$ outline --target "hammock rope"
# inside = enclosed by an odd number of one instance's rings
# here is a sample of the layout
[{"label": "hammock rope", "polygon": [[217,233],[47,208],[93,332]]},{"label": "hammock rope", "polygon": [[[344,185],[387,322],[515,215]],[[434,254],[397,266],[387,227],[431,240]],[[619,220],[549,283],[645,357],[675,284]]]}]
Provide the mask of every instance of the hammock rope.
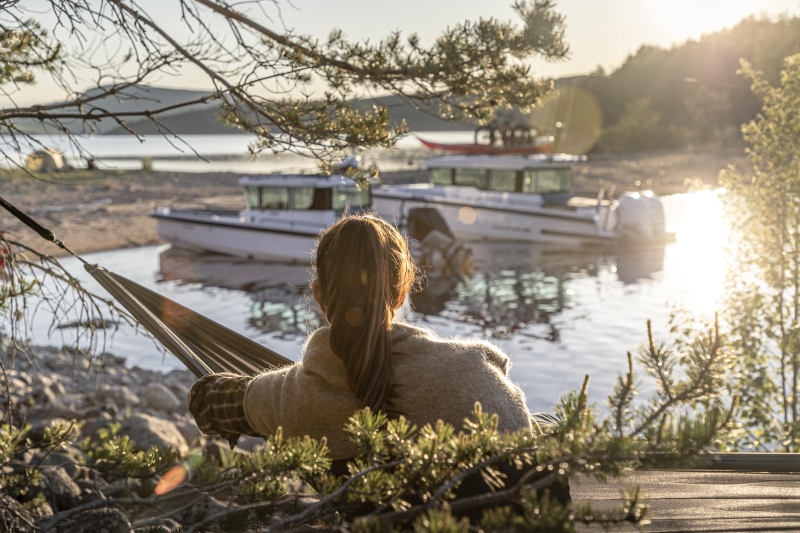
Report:
[{"label": "hammock rope", "polygon": [[100,266],[91,264],[67,248],[52,232],[0,197],[0,205],[43,238],[65,250],[83,263],[86,271],[143,327],[169,351],[174,354],[197,378],[210,373],[225,372],[252,375],[268,369],[289,365],[293,362],[277,353],[163,296]]}]

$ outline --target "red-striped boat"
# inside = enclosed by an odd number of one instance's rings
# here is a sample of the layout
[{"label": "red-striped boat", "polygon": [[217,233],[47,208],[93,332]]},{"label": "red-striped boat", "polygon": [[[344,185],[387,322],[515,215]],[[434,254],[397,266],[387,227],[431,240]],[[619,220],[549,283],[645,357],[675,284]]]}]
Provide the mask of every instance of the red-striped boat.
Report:
[{"label": "red-striped boat", "polygon": [[429,141],[416,137],[423,145],[432,150],[443,151],[457,154],[478,155],[528,155],[549,153],[552,149],[554,143],[552,137],[537,137],[532,144],[526,144],[506,146],[495,146],[487,144],[469,143],[438,143]]}]

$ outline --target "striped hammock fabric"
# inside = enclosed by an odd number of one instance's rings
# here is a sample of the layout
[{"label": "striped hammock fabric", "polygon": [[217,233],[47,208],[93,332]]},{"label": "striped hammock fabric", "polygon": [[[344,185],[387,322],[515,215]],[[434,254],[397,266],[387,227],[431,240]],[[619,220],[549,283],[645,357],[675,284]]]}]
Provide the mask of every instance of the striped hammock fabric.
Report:
[{"label": "striped hammock fabric", "polygon": [[84,263],[85,268],[133,317],[143,327],[182,362],[198,377],[209,373],[230,372],[246,375],[253,375],[264,370],[289,365],[292,361],[257,343],[195,312],[136,283],[97,265]]}]

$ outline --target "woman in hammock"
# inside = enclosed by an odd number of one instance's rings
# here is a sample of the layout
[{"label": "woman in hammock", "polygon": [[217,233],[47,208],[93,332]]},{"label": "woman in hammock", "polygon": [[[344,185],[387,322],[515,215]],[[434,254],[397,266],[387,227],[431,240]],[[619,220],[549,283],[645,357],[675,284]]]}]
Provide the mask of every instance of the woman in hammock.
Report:
[{"label": "woman in hammock", "polygon": [[305,343],[301,362],[253,377],[230,374],[212,374],[199,379],[189,394],[190,409],[203,433],[220,435],[234,443],[240,434],[269,436],[281,426],[284,436],[326,437],[331,459],[351,458],[357,452],[344,427],[351,415],[365,407],[394,416],[402,415],[419,427],[441,419],[459,429],[474,410],[474,402],[480,402],[484,411],[499,416],[499,430],[521,430],[532,426],[523,392],[508,379],[509,359],[500,349],[484,341],[468,338],[443,338],[426,329],[395,320],[418,274],[404,237],[389,223],[370,215],[347,216],[328,228],[320,238],[315,262],[316,278],[311,284],[313,295],[330,325],[316,330]]}]

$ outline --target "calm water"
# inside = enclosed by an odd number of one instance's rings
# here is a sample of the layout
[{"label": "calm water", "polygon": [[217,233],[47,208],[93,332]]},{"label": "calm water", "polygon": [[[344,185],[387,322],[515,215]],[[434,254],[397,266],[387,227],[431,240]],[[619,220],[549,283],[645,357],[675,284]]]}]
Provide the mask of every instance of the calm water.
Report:
[{"label": "calm water", "polygon": [[[317,168],[316,160],[295,154],[284,154],[278,155],[267,153],[255,157],[248,155],[248,146],[256,137],[245,134],[223,134],[219,135],[183,135],[178,138],[155,135],[142,135],[141,140],[129,135],[102,136],[96,135],[83,138],[79,141],[84,150],[101,161],[100,168],[121,169],[141,169],[143,156],[152,158],[152,169],[162,171],[203,172],[230,172],[245,173],[310,170]],[[367,163],[377,163],[380,169],[386,171],[413,168],[419,159],[430,157],[429,153],[413,134],[400,139],[394,150],[372,150],[362,154]],[[66,137],[47,137],[38,137],[44,146],[54,147],[62,151],[73,166],[82,167],[86,165]],[[472,142],[474,135],[472,131],[440,132],[419,132],[421,138],[437,142]],[[28,144],[21,150],[23,157],[40,147]]]},{"label": "calm water", "polygon": [[[512,358],[512,378],[524,388],[532,410],[548,410],[560,393],[579,387],[585,373],[591,374],[593,398],[600,401],[610,392],[617,373],[625,367],[625,353],[645,340],[645,320],[651,318],[657,335],[665,339],[670,311],[677,305],[700,317],[712,317],[721,293],[725,273],[724,250],[726,231],[720,211],[719,191],[704,191],[664,198],[668,229],[677,232],[677,242],[660,248],[612,253],[553,253],[536,246],[502,243],[474,245],[477,274],[467,281],[432,280],[424,291],[414,295],[407,319],[434,329],[441,334],[483,336],[500,345]],[[162,246],[92,254],[85,258],[129,278],[266,345],[296,361],[307,332],[321,322],[318,313],[306,298],[309,267],[262,263],[211,256],[199,256]],[[166,370],[181,366],[175,357],[158,354],[150,341],[124,328],[113,337],[109,352],[128,357],[129,364]],[[45,320],[40,320],[36,333],[38,342],[46,342]],[[74,260],[65,264],[83,279],[89,278]]]}]

